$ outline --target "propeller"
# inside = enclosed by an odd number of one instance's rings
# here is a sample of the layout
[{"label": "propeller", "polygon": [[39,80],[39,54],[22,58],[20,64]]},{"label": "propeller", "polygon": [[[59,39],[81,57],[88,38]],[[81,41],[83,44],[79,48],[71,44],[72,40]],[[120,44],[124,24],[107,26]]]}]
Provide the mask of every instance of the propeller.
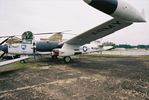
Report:
[{"label": "propeller", "polygon": [[[61,34],[70,34],[71,33],[65,33],[68,32],[73,31],[71,30],[64,30],[66,31],[55,32],[51,32],[47,33],[49,32],[45,33],[37,33],[33,35],[41,35],[54,34],[56,33]],[[72,34],[72,32],[71,35],[75,35],[77,34]]]},{"label": "propeller", "polygon": [[20,36],[22,35],[11,35],[9,36],[0,36],[0,38],[6,38],[11,37]]},{"label": "propeller", "polygon": [[[72,31],[73,30],[64,30],[66,31],[53,32],[44,32],[46,33],[42,32],[44,33],[37,33],[32,35],[40,35],[53,34],[57,33],[62,34],[67,34],[76,35],[78,34],[66,33]],[[0,38],[9,38],[17,36],[22,36],[20,35],[11,35],[9,36],[0,36]],[[31,31],[25,31],[27,32],[31,32],[32,33]],[[25,32],[24,32],[24,33],[25,33]]]}]

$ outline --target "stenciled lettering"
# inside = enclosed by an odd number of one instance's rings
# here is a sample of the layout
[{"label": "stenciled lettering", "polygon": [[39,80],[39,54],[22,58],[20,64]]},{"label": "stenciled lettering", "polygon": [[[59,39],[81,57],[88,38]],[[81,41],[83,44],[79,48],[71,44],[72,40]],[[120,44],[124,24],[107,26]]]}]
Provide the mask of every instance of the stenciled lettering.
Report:
[{"label": "stenciled lettering", "polygon": [[112,29],[117,26],[122,24],[118,21],[117,21],[115,22],[114,22],[110,24],[103,28],[99,29],[98,29],[94,32],[92,32],[92,34],[97,35],[99,33],[104,32],[108,30]]}]

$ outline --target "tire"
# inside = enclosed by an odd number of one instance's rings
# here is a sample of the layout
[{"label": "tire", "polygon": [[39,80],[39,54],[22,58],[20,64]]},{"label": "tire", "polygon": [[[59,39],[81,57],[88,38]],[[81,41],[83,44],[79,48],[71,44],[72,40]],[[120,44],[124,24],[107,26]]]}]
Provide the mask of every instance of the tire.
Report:
[{"label": "tire", "polygon": [[20,58],[20,55],[15,55],[14,58],[17,59],[15,58]]},{"label": "tire", "polygon": [[56,57],[58,56],[52,56],[52,60],[53,58],[54,60],[59,58]]},{"label": "tire", "polygon": [[66,63],[70,63],[71,61],[71,57],[69,56],[67,56],[63,58],[64,62]]},{"label": "tire", "polygon": [[26,63],[26,61],[24,60],[20,60],[20,63]]}]

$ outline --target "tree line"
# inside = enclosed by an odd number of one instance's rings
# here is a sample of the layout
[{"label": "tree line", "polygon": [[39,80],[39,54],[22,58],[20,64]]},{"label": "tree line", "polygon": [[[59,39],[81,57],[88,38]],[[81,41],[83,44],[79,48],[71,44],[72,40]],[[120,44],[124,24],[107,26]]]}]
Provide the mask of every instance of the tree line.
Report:
[{"label": "tree line", "polygon": [[124,48],[129,49],[133,48],[144,49],[149,49],[149,45],[139,45],[135,46],[126,44],[122,44],[116,45],[115,43],[114,48]]}]

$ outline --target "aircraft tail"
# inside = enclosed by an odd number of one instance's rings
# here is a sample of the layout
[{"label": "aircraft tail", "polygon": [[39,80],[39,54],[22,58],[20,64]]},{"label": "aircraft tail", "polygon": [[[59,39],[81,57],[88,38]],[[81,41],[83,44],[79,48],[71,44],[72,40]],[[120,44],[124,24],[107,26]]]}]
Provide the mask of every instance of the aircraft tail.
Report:
[{"label": "aircraft tail", "polygon": [[60,33],[56,33],[50,37],[49,38],[50,41],[62,41],[63,35]]}]

